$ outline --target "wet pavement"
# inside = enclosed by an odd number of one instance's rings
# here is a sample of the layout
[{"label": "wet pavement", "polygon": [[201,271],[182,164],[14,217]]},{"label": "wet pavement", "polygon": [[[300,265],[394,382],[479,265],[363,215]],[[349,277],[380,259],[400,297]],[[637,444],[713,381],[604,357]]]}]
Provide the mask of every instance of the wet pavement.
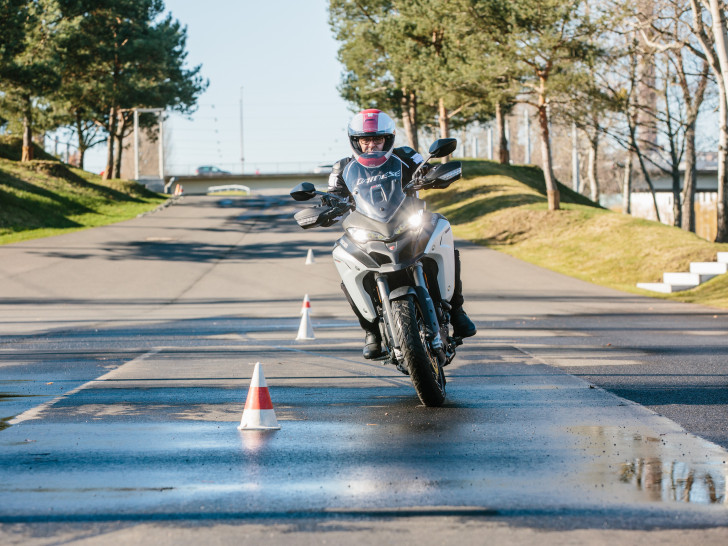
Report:
[{"label": "wet pavement", "polygon": [[[471,525],[565,532],[595,530],[714,529],[699,536],[706,543],[726,541],[728,526],[728,452],[686,428],[693,419],[708,431],[724,417],[719,399],[714,422],[677,409],[677,421],[601,388],[595,378],[623,369],[659,371],[648,341],[669,337],[675,350],[675,367],[704,366],[723,351],[721,342],[702,355],[686,342],[697,334],[677,335],[677,320],[692,317],[709,332],[723,328],[725,314],[616,293],[533,268],[489,251],[462,245],[468,310],[482,331],[462,347],[447,370],[447,402],[443,408],[422,408],[409,381],[394,369],[360,359],[362,335],[338,289],[336,274],[325,254],[335,232],[300,234],[290,224],[290,205],[264,199],[247,205],[216,207],[214,199],[196,198],[126,225],[0,249],[4,285],[0,345],[0,537],[21,542],[103,535],[147,522],[234,522],[247,525],[346,523],[359,532],[361,521],[401,522],[410,539],[427,526],[417,521],[458,522],[452,536],[470,536]],[[237,431],[254,363],[262,362],[281,430],[267,433]],[[303,293],[311,296],[316,341],[294,342]],[[646,316],[653,333],[623,333]],[[304,267],[306,251],[313,246],[318,263]],[[486,265],[496,263],[492,277],[479,283]],[[540,297],[531,273],[551,292]],[[724,370],[716,364],[711,381],[720,381]],[[714,430],[714,441],[720,442],[725,430]],[[663,350],[658,360],[670,361],[670,353]],[[339,527],[306,531],[334,533]],[[58,287],[50,286],[46,276],[58,279]],[[151,246],[139,245],[140,231]],[[642,344],[628,342],[638,334]]]}]

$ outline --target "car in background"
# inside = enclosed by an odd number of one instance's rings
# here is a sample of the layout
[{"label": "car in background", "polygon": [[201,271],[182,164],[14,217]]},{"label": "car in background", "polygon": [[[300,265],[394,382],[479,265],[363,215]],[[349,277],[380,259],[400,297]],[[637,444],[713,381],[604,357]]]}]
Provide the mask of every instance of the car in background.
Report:
[{"label": "car in background", "polygon": [[201,166],[196,169],[196,176],[208,176],[223,175],[232,174],[228,171],[222,170],[215,166],[206,166]]}]

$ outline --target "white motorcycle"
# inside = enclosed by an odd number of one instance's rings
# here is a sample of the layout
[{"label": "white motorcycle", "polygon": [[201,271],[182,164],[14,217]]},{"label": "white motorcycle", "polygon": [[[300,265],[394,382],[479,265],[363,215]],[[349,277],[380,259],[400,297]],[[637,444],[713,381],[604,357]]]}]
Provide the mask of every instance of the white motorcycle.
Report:
[{"label": "white motorcycle", "polygon": [[395,365],[401,372],[409,375],[421,402],[427,406],[440,406],[444,403],[446,381],[443,369],[455,357],[455,349],[463,340],[450,335],[450,301],[455,289],[455,263],[453,237],[450,224],[442,215],[426,211],[426,203],[415,196],[418,190],[445,188],[462,176],[461,163],[455,161],[436,165],[423,175],[422,168],[432,158],[447,156],[454,151],[457,144],[456,139],[439,139],[432,144],[427,158],[414,173],[411,181],[403,188],[399,177],[391,177],[388,164],[366,170],[367,177],[345,181],[355,203],[315,189],[313,184],[304,181],[289,193],[298,202],[320,196],[322,205],[298,211],[295,215],[296,222],[304,229],[334,224],[343,214],[352,211],[343,221],[344,235],[336,242],[333,252],[335,265],[351,298],[363,317],[378,324],[383,342],[384,354],[379,360]]}]

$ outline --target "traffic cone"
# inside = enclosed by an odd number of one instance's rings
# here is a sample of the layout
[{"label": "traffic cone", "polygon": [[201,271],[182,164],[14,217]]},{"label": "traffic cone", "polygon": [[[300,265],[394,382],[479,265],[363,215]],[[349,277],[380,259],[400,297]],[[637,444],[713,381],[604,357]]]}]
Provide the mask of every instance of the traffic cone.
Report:
[{"label": "traffic cone", "polygon": [[301,312],[302,316],[296,340],[313,340],[315,337],[310,319],[310,301],[307,293],[304,298],[302,310]]},{"label": "traffic cone", "polygon": [[305,265],[310,265],[315,263],[315,261],[312,249],[309,248],[306,260]]},{"label": "traffic cone", "polygon": [[276,418],[272,403],[260,362],[257,362],[255,366],[240,425],[238,427],[239,430],[276,430],[280,428]]}]

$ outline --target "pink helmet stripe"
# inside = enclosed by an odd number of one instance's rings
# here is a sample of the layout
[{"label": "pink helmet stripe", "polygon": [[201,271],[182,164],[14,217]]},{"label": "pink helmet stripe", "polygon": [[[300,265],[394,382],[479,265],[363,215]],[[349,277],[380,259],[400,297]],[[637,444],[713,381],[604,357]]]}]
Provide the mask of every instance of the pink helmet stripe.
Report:
[{"label": "pink helmet stripe", "polygon": [[376,111],[376,113],[372,112],[371,113],[367,112],[366,117],[363,124],[363,128],[364,132],[377,132],[379,128],[378,125],[379,111]]}]

